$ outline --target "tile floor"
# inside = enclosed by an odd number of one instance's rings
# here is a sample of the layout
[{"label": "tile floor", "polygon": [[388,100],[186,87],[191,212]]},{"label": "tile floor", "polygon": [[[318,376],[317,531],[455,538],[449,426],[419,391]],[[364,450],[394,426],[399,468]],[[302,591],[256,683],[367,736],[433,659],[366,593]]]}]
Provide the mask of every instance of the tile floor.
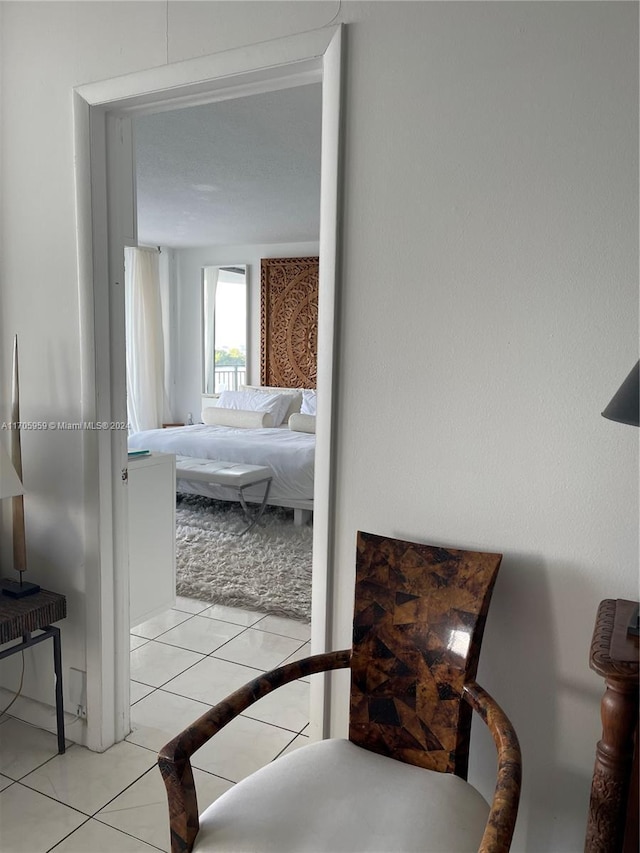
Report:
[{"label": "tile floor", "polygon": [[[163,782],[156,764],[157,751],[186,725],[227,694],[265,670],[309,654],[309,626],[295,621],[178,597],[175,608],[133,629],[131,636],[131,735],[101,755],[71,743],[63,756],[57,754],[56,736],[7,715],[0,720],[0,850],[6,853],[140,853],[157,850],[169,851],[167,808]],[[193,758],[194,775],[201,803],[209,803],[237,781],[277,757],[307,742],[309,684],[302,680],[289,684],[259,701],[217,735],[214,747],[207,743]]]}]

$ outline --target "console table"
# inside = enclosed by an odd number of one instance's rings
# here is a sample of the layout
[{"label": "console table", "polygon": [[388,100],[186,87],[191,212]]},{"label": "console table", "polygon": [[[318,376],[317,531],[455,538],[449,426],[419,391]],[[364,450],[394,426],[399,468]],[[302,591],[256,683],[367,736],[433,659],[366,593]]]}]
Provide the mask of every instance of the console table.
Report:
[{"label": "console table", "polygon": [[[11,655],[24,650],[50,638],[53,640],[54,670],[56,681],[55,691],[58,751],[61,755],[65,750],[63,696],[62,685],[62,669],[60,629],[52,624],[66,617],[66,599],[64,595],[42,589],[37,593],[17,599],[0,594],[0,645],[22,637],[22,642],[0,651],[0,660]],[[32,637],[32,631],[40,631],[36,635]]]},{"label": "console table", "polygon": [[601,703],[602,737],[597,746],[590,800],[585,848],[586,853],[625,853],[638,850],[638,687],[639,681],[638,638],[627,634],[627,624],[637,602],[607,599],[600,603],[595,624],[590,656],[590,667],[605,679],[606,689]]}]

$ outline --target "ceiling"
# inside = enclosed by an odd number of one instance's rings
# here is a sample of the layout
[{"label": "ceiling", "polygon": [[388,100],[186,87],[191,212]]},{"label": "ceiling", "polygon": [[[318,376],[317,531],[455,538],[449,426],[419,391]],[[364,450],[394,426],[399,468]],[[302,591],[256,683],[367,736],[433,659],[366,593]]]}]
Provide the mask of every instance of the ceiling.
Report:
[{"label": "ceiling", "polygon": [[137,198],[139,244],[183,247],[313,241],[319,237],[321,121],[321,83],[308,85],[134,118]]}]

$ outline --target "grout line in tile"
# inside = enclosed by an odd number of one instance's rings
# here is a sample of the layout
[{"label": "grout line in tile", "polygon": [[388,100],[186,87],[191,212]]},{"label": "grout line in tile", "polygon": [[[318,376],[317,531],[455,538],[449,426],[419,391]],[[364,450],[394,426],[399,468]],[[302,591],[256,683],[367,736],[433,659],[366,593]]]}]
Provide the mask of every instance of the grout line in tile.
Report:
[{"label": "grout line in tile", "polygon": [[[207,656],[211,656],[222,647],[232,641],[238,638],[250,628],[246,627],[233,637],[226,640],[209,653],[201,652],[182,646],[165,642],[164,643],[158,638],[156,641],[169,646],[175,648],[179,648],[186,651],[190,651]],[[234,623],[225,623],[228,624],[236,624]],[[235,627],[243,627],[237,625]]]},{"label": "grout line in tile", "polygon": [[[250,625],[243,625],[233,621],[226,617],[221,618],[220,616],[202,618],[213,618],[218,621],[233,625],[241,629],[238,634],[223,643],[211,652],[206,654],[192,649],[187,649],[183,646],[173,645],[173,647],[182,649],[203,655],[202,660],[206,657],[231,663],[240,667],[244,667],[247,671],[247,681],[257,678],[260,674],[269,671],[258,667],[230,660],[220,655],[220,651],[230,642],[240,637],[249,630],[254,629],[266,633],[279,636],[300,642],[298,647],[285,658],[279,662],[276,666],[282,666],[287,659],[299,652],[301,648],[309,642],[309,640],[302,640],[298,637],[290,637],[286,634],[274,631],[269,631],[259,627],[261,622],[266,618],[266,614]],[[149,685],[137,678],[138,683],[151,687],[151,692],[142,698],[146,698],[155,692],[159,691],[170,695],[174,695],[197,702],[207,708],[213,707],[211,705],[191,696],[168,689],[167,685],[173,680],[196,665],[197,661],[170,679],[159,686]],[[309,736],[302,734],[308,727],[308,722],[299,730],[290,728],[253,717],[249,713],[244,713],[240,715],[276,729],[282,731],[292,734],[292,738],[284,748],[278,753],[277,758],[298,736],[307,737]],[[162,636],[174,628],[169,628],[153,639],[143,638],[149,642],[157,642],[164,645],[172,645],[167,643],[162,641]],[[215,606],[211,604],[211,607],[192,615],[179,624],[183,625],[195,616],[202,616],[208,610]],[[234,780],[216,774],[208,773],[211,775],[235,785]],[[178,608],[173,608],[182,614],[189,611],[182,611]],[[151,752],[156,753],[156,751],[147,747],[141,747],[147,749]],[[309,683],[303,679],[298,679],[305,683]],[[204,770],[200,770],[200,772],[209,772]]]},{"label": "grout line in tile", "polygon": [[[223,657],[218,654],[228,643],[238,639],[241,635],[247,631],[251,630],[253,626],[249,626],[245,631],[228,640],[212,652],[206,656],[217,658],[226,662],[232,663],[250,668],[255,670],[260,668],[247,664],[243,664],[237,661]],[[300,641],[295,638],[288,638],[283,635],[275,635],[280,636],[286,639],[294,640],[300,642],[299,646],[285,657],[281,659],[273,666],[266,669],[259,669],[263,674],[273,669],[283,666],[287,659],[298,652],[308,641]],[[260,633],[272,633],[264,631]]]},{"label": "grout line in tile", "polygon": [[[245,717],[283,731],[295,733],[295,735],[301,734],[304,729],[308,726],[308,722],[300,729],[292,729],[286,726],[273,723],[263,720],[257,717],[252,716],[245,711],[238,715]],[[205,706],[203,707],[208,710],[215,706],[202,701],[191,696],[173,691],[167,690],[161,687],[152,692],[161,692],[173,696],[178,696]],[[158,750],[138,744],[134,744],[150,750],[157,754]],[[206,710],[202,712],[207,713]]]},{"label": "grout line in tile", "polygon": [[255,625],[250,627],[252,627],[264,633],[272,634],[277,636],[281,636],[286,638],[302,642],[303,644],[311,641],[308,639],[300,641],[300,637],[293,637],[288,634],[284,633],[280,631],[269,630],[264,628],[260,628]]},{"label": "grout line in tile", "polygon": [[196,613],[192,613],[192,611],[188,610],[184,610],[177,604],[169,609],[174,610],[180,613],[188,613],[191,615],[200,615],[213,607],[214,605],[206,603],[202,609]]},{"label": "grout line in tile", "polygon": [[[148,683],[141,680],[140,677],[135,678],[137,679],[133,679],[137,683],[150,688],[153,690],[158,689],[156,685],[153,685]],[[146,697],[141,697],[144,698]]]},{"label": "grout line in tile", "polygon": [[[98,816],[91,819],[93,819],[105,826],[106,826],[132,838],[133,839],[147,845],[152,849],[161,851],[161,853],[165,853],[165,849],[159,847],[151,842],[122,829],[111,825],[102,820]],[[167,811],[167,833],[170,838],[169,815]]]},{"label": "grout line in tile", "polygon": [[[215,706],[213,705],[191,696],[167,690],[162,687],[156,689],[152,692],[159,692],[167,696],[177,696],[181,698],[184,698],[190,701],[203,706],[202,715]],[[147,698],[152,694],[148,694],[148,696],[142,698]],[[157,754],[158,750],[152,750]],[[195,716],[194,720],[198,718]],[[180,732],[176,732],[177,735]]]},{"label": "grout line in tile", "polygon": [[31,788],[28,784],[23,781],[16,782],[16,783],[29,790],[41,795],[82,815],[89,818],[93,815],[84,811],[44,792],[34,788]]},{"label": "grout line in tile", "polygon": [[[217,654],[223,646],[206,656],[207,657],[233,664],[238,666],[243,667],[257,674],[252,677],[256,678],[268,672],[269,670],[242,663],[222,657]],[[254,679],[249,677],[247,681],[253,680]]]},{"label": "grout line in tile", "polygon": [[[141,744],[135,743],[131,741],[130,741],[125,738],[125,742],[137,747],[141,749],[144,749],[152,753],[157,756],[158,756],[159,750],[152,748],[152,747]],[[149,770],[158,769],[157,764],[149,768]],[[123,789],[123,791],[119,791],[118,797],[120,793],[127,789]],[[127,735],[128,739],[129,735]],[[103,807],[100,808],[104,808],[104,805]]]},{"label": "grout line in tile", "polygon": [[194,697],[184,693],[180,693],[174,690],[168,690],[166,684],[157,689],[161,691],[161,692],[166,693],[172,696],[176,696],[187,699],[194,702],[197,702],[204,705],[208,709],[214,708],[216,703],[210,704],[212,703],[203,702],[199,699],[195,699]]},{"label": "grout line in tile", "polygon": [[[254,671],[259,671],[260,675],[270,671],[270,669],[261,669],[255,666],[252,666],[248,664],[241,663],[235,660],[224,657],[218,653],[223,649],[222,645],[221,647],[208,655],[207,657],[219,660],[239,666],[241,666]],[[254,680],[250,678],[247,680]],[[254,676],[258,678],[258,675]]]},{"label": "grout line in tile", "polygon": [[[236,785],[242,779],[233,779],[216,774],[209,773],[209,775],[214,776],[219,779],[232,785]],[[197,766],[193,766],[192,770],[193,769],[203,773],[208,772]]]},{"label": "grout line in tile", "polygon": [[204,773],[213,777],[217,779],[234,784],[238,784],[235,781],[223,776],[219,774],[212,773],[211,771],[206,770],[197,767],[193,769],[198,769],[200,773]]},{"label": "grout line in tile", "polygon": [[[148,693],[136,700],[130,703],[130,707],[132,707],[136,704],[149,697],[152,693],[157,691],[159,688],[148,685],[143,682],[139,681],[136,679],[132,679],[135,683],[140,684],[143,686],[152,688],[149,693]],[[128,694],[131,695],[131,689]]]},{"label": "grout line in tile", "polygon": [[[190,619],[196,616],[200,616],[203,611],[204,613],[206,609],[197,613],[192,613],[188,611],[183,611],[178,608],[172,607],[174,608],[170,608],[170,612],[176,612],[182,615],[188,614],[188,618],[183,621],[177,625],[171,627],[179,627],[180,624],[183,624]],[[167,629],[170,630],[172,629]]]},{"label": "grout line in tile", "polygon": [[[231,642],[240,638],[243,634],[248,632],[252,626],[246,627],[239,633],[233,637],[227,640],[218,647],[206,655],[210,657],[217,655],[215,654]],[[262,670],[260,671],[264,672],[267,670]],[[257,666],[252,668],[257,669]]]},{"label": "grout line in tile", "polygon": [[[236,785],[235,781],[227,777],[225,777],[219,774],[216,774],[198,767],[192,765],[193,769],[197,769],[202,773],[206,773],[211,776]],[[157,756],[159,754],[159,750],[156,749],[149,746],[144,745],[140,744],[132,744],[142,749],[144,749],[152,753]],[[147,771],[145,772],[156,771],[160,772],[158,765],[156,764]],[[98,811],[93,817],[99,819],[97,816],[99,813]],[[124,792],[125,788],[117,796]],[[104,806],[99,810],[101,811],[105,806]],[[173,695],[178,695],[177,693]],[[197,701],[196,699],[192,701]],[[132,742],[126,741],[130,743]]]},{"label": "grout line in tile", "polygon": [[[18,779],[14,779],[6,770],[1,773],[8,778],[13,779],[14,782],[22,784],[25,778],[32,773],[43,768],[48,763],[58,756],[59,752],[57,752],[44,760],[38,765],[22,775]],[[65,754],[76,744],[70,741],[65,750]],[[27,784],[25,787],[29,787]]]},{"label": "grout line in tile", "polygon": [[[163,631],[155,637],[151,638],[138,634],[135,634],[135,628],[130,631],[136,638],[141,639],[147,640],[148,642],[158,640],[159,637],[162,636],[175,628],[185,624],[186,622],[191,620],[194,616],[199,614],[189,614],[187,618],[177,625],[172,626]],[[176,611],[184,615],[185,611]]]},{"label": "grout line in tile", "polygon": [[[61,844],[64,840],[84,826],[92,819],[96,820],[107,826],[111,826],[101,821],[98,816],[99,812],[105,808],[115,799],[127,790],[133,785],[149,773],[157,771],[157,766],[153,766],[145,771],[116,794],[112,799],[105,803],[92,815],[88,815],[84,812],[78,809],[39,791],[37,792],[56,802],[58,802],[87,817],[87,819],[66,836],[58,841],[53,847],[48,850],[53,850]],[[207,657],[217,658],[223,660],[227,660],[224,658],[220,658],[215,654],[222,648],[234,639],[252,628],[262,631],[264,633],[276,634],[291,639],[299,640],[299,638],[286,637],[287,635],[272,631],[266,631],[258,626],[266,616],[263,616],[251,625],[241,625],[226,618],[221,619],[218,617],[214,617],[219,621],[234,625],[242,629],[236,636],[226,641],[213,651],[207,654],[191,649],[186,649],[182,646],[172,646],[175,648],[181,648],[202,655],[201,660]],[[137,677],[136,682],[150,688],[150,692],[144,697],[131,704],[136,704],[153,693],[159,691],[173,695],[178,695],[191,700],[198,702],[206,707],[212,707],[207,704],[188,696],[164,689],[169,682],[190,669],[201,661],[196,661],[176,675],[159,686],[148,684]],[[241,715],[246,716],[264,724],[280,730],[292,733],[293,736],[287,745],[279,752],[277,757],[299,736],[308,737],[302,733],[308,726],[307,722],[300,731],[293,730],[286,727],[271,723],[252,717],[248,714]],[[17,784],[22,784],[26,789],[33,790],[28,785],[23,783],[21,780],[31,773],[41,768],[51,760],[56,757],[57,753],[44,760],[44,761],[36,767],[31,769],[28,773],[18,779],[13,779],[5,773],[4,775],[11,780],[7,787]],[[131,632],[133,636],[140,640],[144,640],[143,645],[155,641],[165,645],[171,645],[162,642],[161,637],[169,631],[178,626],[172,626],[154,638],[145,637]],[[259,673],[267,671],[256,667],[234,661],[227,661],[238,666],[242,666],[255,677],[259,677]],[[149,842],[116,827],[115,830],[138,840],[142,841],[155,849],[162,850]],[[235,784],[234,780],[197,768],[201,772],[230,783]],[[179,624],[185,624],[196,616],[201,615],[211,608],[206,608],[203,610],[194,614],[189,613],[187,617]],[[139,745],[136,745],[152,753],[157,754],[157,750]],[[308,640],[300,641],[300,646],[291,654],[294,654],[308,642]],[[7,722],[11,717],[5,716],[0,723]],[[183,614],[189,611],[183,611],[178,608],[172,608]],[[72,748],[74,744],[72,742],[68,748]],[[282,665],[283,660],[277,665]]]},{"label": "grout line in tile", "polygon": [[253,717],[245,712],[241,712],[238,716],[241,716],[261,723],[265,725],[268,725],[279,730],[294,733],[295,737],[302,731],[297,729],[292,729],[286,726],[273,723],[262,720],[256,717]]},{"label": "grout line in tile", "polygon": [[[215,774],[211,772],[196,766],[192,763],[192,769],[196,769],[202,773],[206,773],[211,776],[222,780],[223,781],[228,782],[232,784],[236,784],[236,781],[227,777],[225,777],[219,774]],[[140,748],[148,751],[154,754],[154,755],[158,756],[159,750],[156,749],[149,746],[144,745],[140,744],[133,744],[133,742],[127,741],[127,742]],[[148,772],[155,771],[160,772],[158,765],[157,764],[149,768]],[[94,815],[92,817],[98,820],[100,820],[99,816],[99,812],[106,807],[102,806],[100,810]],[[125,788],[115,796],[119,796],[128,788]],[[142,775],[146,775],[144,772]],[[174,695],[179,695],[178,693]],[[196,699],[192,701],[197,701]],[[138,779],[134,781],[139,781]],[[126,787],[131,787],[130,785]],[[145,843],[150,843],[149,841]]]},{"label": "grout line in tile", "polygon": [[[306,645],[310,644],[310,640],[303,640],[305,641],[300,641],[299,640],[300,644],[298,647],[292,654],[296,654],[298,652]],[[297,638],[290,638],[292,639],[296,639],[297,641]]]},{"label": "grout line in tile", "polygon": [[[168,647],[169,648],[190,652],[190,653],[200,655],[200,660],[188,666],[187,670],[208,656],[206,653],[201,652],[197,652],[192,649],[185,648],[166,643],[164,643],[158,639],[148,641],[151,643],[157,643]],[[132,680],[145,685],[157,687],[157,685],[149,685],[138,677],[130,680]],[[176,677],[186,670],[186,669],[171,677]]]},{"label": "grout line in tile", "polygon": [[[220,616],[210,617],[205,618],[212,618],[217,621],[221,621],[228,624],[232,624],[245,629],[252,628],[261,622],[267,616],[264,614],[255,622],[250,625],[242,625],[231,620],[231,619]],[[212,605],[213,608],[216,605]]]},{"label": "grout line in tile", "polygon": [[[163,688],[173,680],[181,675],[182,675],[195,666],[200,663],[209,656],[202,653],[196,653],[201,655],[201,660],[197,661],[190,665],[180,672],[174,675],[165,682],[160,685],[155,685],[156,689],[160,689]],[[187,698],[194,698],[192,697],[184,697]],[[184,651],[190,651],[189,649]],[[171,690],[166,692],[172,692]],[[175,695],[181,695],[180,693]]]},{"label": "grout line in tile", "polygon": [[88,823],[91,819],[89,816],[86,821],[81,824],[62,838],[46,851],[46,853],[49,853],[54,850],[66,840],[75,832]]},{"label": "grout line in tile", "polygon": [[298,733],[292,739],[289,743],[285,745],[281,751],[271,760],[274,761],[281,756],[290,745],[295,741],[297,737],[301,736],[305,737],[307,737]]},{"label": "grout line in tile", "polygon": [[[123,788],[109,800],[99,807],[91,816],[97,819],[96,816],[111,803],[145,776],[153,771],[158,769],[156,765],[154,765],[142,773]],[[135,743],[131,745],[137,746]]]},{"label": "grout line in tile", "polygon": [[[242,629],[237,635],[225,641],[219,646],[211,652],[207,653],[199,652],[193,649],[175,644],[163,642],[160,638],[170,631],[182,626],[192,619],[197,616],[202,616],[203,610],[199,613],[195,614],[189,614],[189,617],[179,624],[170,628],[153,638],[147,638],[131,632],[137,639],[144,639],[146,643],[153,642],[159,642],[165,645],[171,645],[172,647],[207,655],[210,656],[233,640],[237,639],[243,634],[252,629],[258,630],[262,633],[266,633],[288,639],[295,640],[300,642],[300,646],[290,654],[295,654],[304,645],[310,640],[301,640],[297,637],[292,637],[285,633],[266,629],[258,627],[260,623],[267,618],[267,613],[263,616],[255,623],[248,626],[233,622],[228,619],[215,617],[215,621],[220,621],[225,623],[234,625]],[[185,613],[188,611],[177,611],[181,613]]]}]

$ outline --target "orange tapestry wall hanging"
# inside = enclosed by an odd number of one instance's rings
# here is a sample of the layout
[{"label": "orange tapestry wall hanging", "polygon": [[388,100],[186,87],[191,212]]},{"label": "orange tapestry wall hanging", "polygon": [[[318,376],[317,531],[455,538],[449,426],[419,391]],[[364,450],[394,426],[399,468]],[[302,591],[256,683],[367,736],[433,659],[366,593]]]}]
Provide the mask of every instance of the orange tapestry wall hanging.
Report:
[{"label": "orange tapestry wall hanging", "polygon": [[270,386],[315,388],[317,372],[318,288],[319,257],[265,259],[261,260],[261,384]]}]

